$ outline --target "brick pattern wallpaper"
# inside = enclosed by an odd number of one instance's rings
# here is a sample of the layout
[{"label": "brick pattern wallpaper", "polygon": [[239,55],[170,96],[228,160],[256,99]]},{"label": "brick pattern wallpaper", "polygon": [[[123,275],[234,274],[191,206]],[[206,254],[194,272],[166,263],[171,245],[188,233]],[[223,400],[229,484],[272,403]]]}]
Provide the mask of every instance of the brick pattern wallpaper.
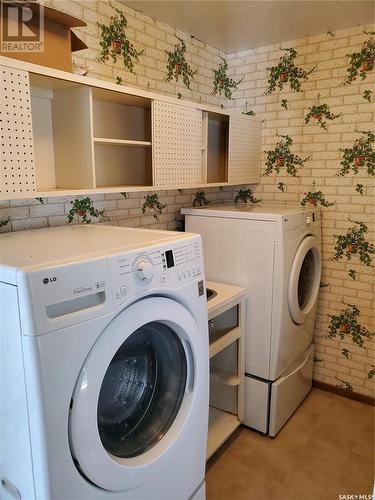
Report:
[{"label": "brick pattern wallpaper", "polygon": [[[89,49],[73,53],[73,61],[91,69],[87,75],[114,82],[117,76],[121,77],[125,85],[140,87],[176,97],[178,92],[182,93],[182,98],[192,99],[215,105],[219,105],[225,101],[212,95],[212,68],[221,62],[220,56],[225,55],[220,51],[171,27],[145,15],[117,1],[111,3],[123,11],[128,21],[127,35],[138,50],[143,48],[144,52],[135,66],[135,75],[124,70],[120,61],[113,65],[110,59],[107,64],[95,61],[98,55],[99,39],[99,30],[96,22],[108,24],[110,17],[115,12],[106,0],[46,0],[45,4],[62,11],[69,13],[85,20],[87,27],[74,30],[87,45]],[[192,90],[188,90],[180,81],[165,82],[167,57],[165,50],[171,51],[178,41],[176,35],[184,40],[187,46],[186,59],[193,69],[198,69],[191,86]]]},{"label": "brick pattern wallpaper", "polygon": [[[221,62],[220,56],[224,54],[216,49],[208,46],[204,43],[155,20],[116,1],[111,2],[125,13],[128,23],[128,35],[138,50],[144,48],[144,53],[135,67],[136,75],[124,70],[121,62],[105,64],[97,61],[99,42],[99,29],[96,22],[109,23],[110,16],[115,14],[108,1],[95,0],[46,0],[44,4],[84,19],[88,26],[74,30],[86,44],[88,49],[74,53],[72,58],[75,63],[89,68],[88,76],[109,81],[113,83],[119,75],[126,85],[171,95],[176,97],[179,91],[183,98],[216,105],[225,104],[224,100],[212,95],[212,68]],[[167,206],[158,220],[146,212],[143,216],[141,209],[146,193],[129,193],[126,200],[120,194],[92,195],[95,207],[99,210],[104,210],[104,223],[128,226],[139,226],[173,230],[182,228],[180,210],[184,206],[191,206],[195,191],[185,189],[182,194],[177,191],[159,192],[160,201]],[[29,229],[65,224],[67,214],[71,207],[72,196],[62,198],[47,198],[42,205],[38,200],[30,199],[0,202],[0,221],[10,216],[10,223],[0,229],[1,232]],[[172,50],[177,40],[176,35],[185,40],[187,47],[186,59],[192,67],[198,69],[190,90],[186,89],[181,82],[165,82],[167,56],[164,50]],[[234,186],[221,189],[217,188],[206,189],[207,197],[216,203],[233,200]]]},{"label": "brick pattern wallpaper", "polygon": [[[363,30],[374,31],[374,26],[362,26],[339,31],[333,35],[323,34],[283,43],[282,47],[295,47],[298,53],[296,64],[306,69],[315,66],[316,70],[302,86],[304,91],[300,93],[290,91],[289,85],[269,95],[264,94],[267,83],[267,67],[276,66],[282,53],[277,45],[268,46],[229,55],[228,59],[233,78],[243,77],[244,81],[234,95],[234,107],[239,110],[253,110],[259,118],[263,119],[263,150],[271,150],[278,139],[275,134],[288,134],[294,141],[293,152],[302,157],[310,155],[311,159],[300,169],[299,177],[287,177],[284,173],[262,177],[259,185],[255,189],[257,196],[267,202],[290,203],[300,203],[305,192],[322,190],[329,201],[336,201],[334,206],[322,209],[323,282],[328,283],[328,287],[321,289],[315,334],[316,356],[320,361],[315,362],[314,379],[334,385],[342,385],[340,379],[349,383],[354,391],[370,396],[374,396],[374,383],[366,375],[375,361],[374,342],[367,342],[365,348],[355,347],[350,341],[327,340],[328,314],[338,314],[345,306],[343,302],[356,304],[361,311],[360,322],[374,332],[374,271],[372,267],[357,265],[358,259],[354,257],[351,262],[332,260],[334,244],[334,234],[344,233],[351,224],[348,217],[365,222],[369,228],[368,240],[374,243],[374,177],[348,174],[344,177],[337,177],[341,156],[339,148],[350,147],[358,136],[354,129],[374,131],[375,115],[375,106],[362,97],[364,90],[369,89],[374,91],[375,70],[368,73],[365,80],[358,80],[347,86],[341,85],[345,77],[348,60],[346,54],[360,50],[362,43],[370,36],[363,34]],[[326,102],[334,114],[343,113],[340,117],[328,123],[327,131],[314,124],[304,124],[304,119],[310,106],[314,105],[318,93],[322,104]],[[358,279],[354,281],[348,276],[348,270],[352,267],[358,271]],[[362,183],[365,187],[363,197],[354,190],[357,183]],[[352,352],[350,359],[345,359],[341,353],[341,348],[349,348]],[[280,180],[286,184],[286,192],[278,191],[277,184]],[[289,100],[289,110],[281,108],[281,99]],[[311,189],[315,180],[317,188]]]},{"label": "brick pattern wallpaper", "polygon": [[[125,84],[175,96],[181,91],[183,98],[236,108],[240,111],[253,110],[263,121],[263,149],[271,149],[277,140],[276,134],[289,134],[294,140],[294,152],[303,156],[311,155],[311,159],[295,178],[262,177],[259,185],[252,187],[265,202],[298,203],[315,180],[317,190],[323,190],[328,200],[336,202],[334,206],[323,210],[323,281],[330,285],[321,290],[315,336],[317,358],[323,360],[315,363],[314,379],[334,385],[340,384],[339,378],[349,382],[355,391],[373,396],[373,383],[366,375],[374,362],[374,343],[367,343],[363,349],[348,345],[353,354],[350,360],[343,358],[340,351],[347,343],[327,339],[328,313],[335,314],[344,307],[343,302],[355,303],[361,310],[361,323],[374,330],[374,291],[373,268],[355,265],[360,276],[355,282],[347,276],[348,269],[353,266],[331,260],[334,243],[333,234],[344,232],[349,225],[348,216],[364,221],[369,227],[369,240],[374,241],[374,183],[372,178],[357,176],[336,177],[340,159],[339,148],[351,145],[356,137],[355,129],[374,130],[374,105],[366,102],[362,96],[364,89],[374,89],[375,70],[362,82],[357,81],[349,86],[340,86],[346,71],[347,53],[357,50],[366,38],[361,27],[339,31],[333,36],[324,34],[284,43],[283,47],[295,47],[298,52],[297,64],[307,68],[315,65],[317,69],[303,85],[303,93],[289,92],[287,87],[282,91],[266,96],[267,67],[276,64],[281,53],[278,46],[274,45],[227,55],[231,76],[244,78],[232,101],[227,102],[212,95],[212,68],[220,62],[221,52],[182,33],[176,33],[187,42],[187,61],[198,70],[190,92],[181,83],[165,83],[166,49],[171,50],[176,42],[175,30],[130,8],[115,2],[125,12],[129,25],[128,35],[137,48],[145,48],[145,53],[135,67],[136,76],[121,69],[121,62],[114,65],[97,62],[98,34],[97,21],[107,23],[112,12],[108,2],[99,0],[47,0],[46,4],[84,19],[87,23],[87,28],[75,30],[90,48],[73,55],[74,62],[90,67],[89,76],[114,82],[117,75],[122,77]],[[180,207],[192,205],[193,190],[159,192],[160,201],[167,205],[158,222],[151,214],[141,214],[144,193],[130,193],[125,200],[120,194],[96,195],[92,197],[96,208],[105,212],[104,223],[128,226],[138,226],[167,229],[181,229]],[[0,220],[10,216],[11,222],[0,231],[20,230],[65,224],[72,198],[48,198],[44,204],[31,199],[0,202]],[[329,123],[327,132],[315,125],[303,123],[308,107],[314,104],[318,92],[334,113],[342,113],[341,117]],[[228,187],[223,189],[213,188],[206,190],[208,198],[216,202],[232,201],[235,188]],[[355,186],[359,181],[365,185],[365,194],[361,196],[355,192]],[[284,181],[287,187],[285,194],[277,190],[278,180]],[[285,97],[290,103],[288,110],[281,109],[280,102]],[[367,27],[370,32],[375,27]]]},{"label": "brick pattern wallpaper", "polygon": [[[142,215],[142,207],[146,193],[129,192],[125,199],[120,193],[112,194],[97,194],[90,196],[96,209],[100,211],[104,211],[103,216],[92,221],[120,226],[139,227],[145,227],[154,229],[183,230],[183,219],[180,213],[181,207],[191,207],[196,191],[191,189],[186,189],[181,192],[176,190],[157,192],[160,202],[166,205],[158,219],[154,218],[153,211],[146,210]],[[0,201],[0,221],[10,217],[10,223],[0,228],[0,232],[5,232],[50,227],[67,224],[67,215],[72,206],[73,197],[52,197],[43,199],[43,203],[35,199],[24,199],[5,201]],[[229,203],[233,201],[235,186],[219,188],[218,187],[205,189],[206,196],[213,203]]]}]

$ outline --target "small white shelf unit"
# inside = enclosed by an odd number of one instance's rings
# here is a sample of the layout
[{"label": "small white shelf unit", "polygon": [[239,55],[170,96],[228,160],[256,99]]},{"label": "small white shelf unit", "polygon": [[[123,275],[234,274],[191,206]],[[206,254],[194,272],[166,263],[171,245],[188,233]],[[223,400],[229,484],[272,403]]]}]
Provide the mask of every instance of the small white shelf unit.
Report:
[{"label": "small white shelf unit", "polygon": [[210,401],[207,452],[206,456],[207,460],[211,457],[239,426],[243,420],[244,412],[244,378],[245,304],[246,288],[215,282],[207,282],[205,286],[216,291],[217,295],[207,302],[208,311],[210,345],[209,349],[210,357]]}]

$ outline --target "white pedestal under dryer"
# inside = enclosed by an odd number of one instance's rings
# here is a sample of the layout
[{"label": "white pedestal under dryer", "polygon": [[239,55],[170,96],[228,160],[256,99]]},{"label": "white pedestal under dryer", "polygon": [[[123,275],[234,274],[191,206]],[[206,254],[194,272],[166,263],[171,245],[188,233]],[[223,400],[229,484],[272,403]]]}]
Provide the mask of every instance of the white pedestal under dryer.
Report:
[{"label": "white pedestal under dryer", "polygon": [[204,479],[208,416],[208,326],[201,239],[198,235],[95,225],[52,228],[0,235],[0,311],[1,315],[0,356],[1,391],[0,396],[0,499],[5,500],[18,498],[32,500],[205,500]]},{"label": "white pedestal under dryer", "polygon": [[221,205],[198,209],[183,208],[182,212],[186,217],[186,230],[202,234],[207,279],[235,284],[247,287],[245,369],[245,424],[263,433],[275,436],[310,390],[312,385],[313,351],[312,340],[321,273],[321,224],[319,208],[303,209],[299,207],[256,207],[243,205]]}]

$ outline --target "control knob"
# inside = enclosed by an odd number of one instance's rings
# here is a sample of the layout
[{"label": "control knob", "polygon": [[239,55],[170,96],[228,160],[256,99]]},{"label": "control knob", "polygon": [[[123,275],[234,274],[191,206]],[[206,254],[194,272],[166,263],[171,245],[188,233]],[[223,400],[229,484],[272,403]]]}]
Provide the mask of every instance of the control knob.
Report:
[{"label": "control knob", "polygon": [[151,261],[147,260],[145,259],[147,258],[141,258],[136,264],[135,268],[138,278],[142,281],[151,281],[153,277],[153,265]]}]

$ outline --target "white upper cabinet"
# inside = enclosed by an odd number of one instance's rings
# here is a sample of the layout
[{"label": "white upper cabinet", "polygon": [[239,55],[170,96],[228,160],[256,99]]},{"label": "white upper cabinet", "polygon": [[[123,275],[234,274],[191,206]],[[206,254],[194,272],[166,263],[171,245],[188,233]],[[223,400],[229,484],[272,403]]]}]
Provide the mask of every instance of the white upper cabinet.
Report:
[{"label": "white upper cabinet", "polygon": [[192,186],[202,184],[202,111],[191,107],[187,107],[183,105],[154,100],[153,105],[153,175],[154,185],[163,188],[182,186]]},{"label": "white upper cabinet", "polygon": [[1,86],[0,115],[1,123],[0,198],[5,199],[35,196],[53,196],[87,194],[100,192],[146,191],[159,189],[194,188],[251,183],[259,182],[261,129],[259,121],[251,117],[229,113],[211,106],[202,105],[165,96],[1,57],[0,62]]},{"label": "white upper cabinet", "polygon": [[228,168],[228,182],[231,184],[258,183],[260,175],[261,143],[261,130],[260,123],[255,119],[242,115],[231,115],[229,122],[229,145]]}]

